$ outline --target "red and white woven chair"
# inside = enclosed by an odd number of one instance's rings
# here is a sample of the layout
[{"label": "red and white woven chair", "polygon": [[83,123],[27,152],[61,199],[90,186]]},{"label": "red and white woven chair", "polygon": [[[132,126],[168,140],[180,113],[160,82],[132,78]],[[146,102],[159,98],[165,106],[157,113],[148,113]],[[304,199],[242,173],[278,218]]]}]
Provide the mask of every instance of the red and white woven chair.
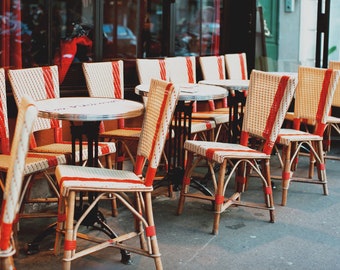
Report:
[{"label": "red and white woven chair", "polygon": [[[83,70],[85,77],[88,90],[91,97],[109,97],[124,99],[124,77],[123,60],[118,61],[106,62],[99,62],[83,63]],[[141,128],[139,127],[127,127],[125,124],[125,119],[118,119],[118,126],[116,129],[108,130],[105,129],[104,123],[102,123],[99,137],[104,140],[115,142],[117,146],[116,163],[116,168],[122,169],[122,168],[126,153],[128,155],[133,165],[135,162],[135,158],[129,146],[133,143],[137,144],[140,136]]]},{"label": "red and white woven chair", "polygon": [[[196,83],[196,60],[194,56],[188,57],[171,57],[165,58],[166,64],[166,68],[169,75],[170,81],[177,85],[186,84],[191,84]],[[197,118],[195,119],[192,114],[191,129],[191,133],[193,138],[200,138],[203,140],[207,140],[207,133],[211,137],[215,137],[214,132],[215,127],[216,129],[216,124],[214,120],[208,119]],[[194,114],[197,110],[196,102],[194,102],[192,111]]]},{"label": "red and white woven chair", "polygon": [[[228,125],[229,121],[229,110],[227,102],[227,98],[223,98],[223,99],[216,102],[210,99],[209,104],[209,112],[203,112],[199,111],[193,114],[193,118],[211,118],[215,121],[217,128],[215,136],[215,141],[219,141],[219,136],[222,129],[228,130],[229,129]],[[201,68],[204,81],[205,80],[222,80],[226,79],[225,65],[224,56],[204,56],[199,58]],[[221,106],[217,106],[217,102],[222,104]]]},{"label": "red and white woven chair", "polygon": [[246,55],[245,53],[235,53],[231,54],[225,54],[225,61],[227,73],[227,75],[229,79],[242,80],[247,80],[248,78],[247,62]]},{"label": "red and white woven chair", "polygon": [[[65,230],[64,253],[64,262],[63,269],[70,269],[72,260],[107,247],[119,248],[152,258],[155,262],[156,269],[162,269],[162,265],[159,250],[153,216],[151,192],[153,191],[153,182],[164,146],[166,139],[170,122],[177,103],[179,92],[171,83],[158,80],[152,80],[140,138],[138,145],[136,163],[134,171],[112,170],[101,168],[94,168],[63,165],[57,167],[56,174],[61,192],[61,198],[59,206],[59,213],[60,217],[56,236],[55,251],[56,255],[60,252],[61,234]],[[132,212],[135,222],[130,222],[135,225],[131,232],[121,235],[114,239],[109,239],[83,250],[76,251],[77,231],[82,220],[100,199],[108,193],[112,193]],[[98,192],[96,200],[89,207],[87,212],[74,224],[74,206],[76,193],[81,191],[88,192],[92,191]],[[136,200],[133,205],[119,194],[123,192],[132,194]],[[132,246],[134,241],[130,242],[128,240],[139,236],[141,247]],[[148,163],[144,176],[143,166]]]},{"label": "red and white woven chair", "polygon": [[[270,221],[274,223],[274,207],[270,174],[270,162],[272,150],[295,90],[295,79],[287,76],[276,75],[254,70],[251,75],[244,119],[242,128],[240,144],[213,142],[200,142],[189,140],[186,141],[184,146],[188,153],[188,161],[183,180],[178,207],[177,213],[182,214],[186,197],[201,199],[214,202],[215,206],[214,222],[212,233],[217,235],[219,227],[220,216],[230,205],[240,205],[268,210],[270,214]],[[196,192],[192,194],[189,189],[192,175],[196,166],[200,163],[201,160],[207,160],[212,174],[213,190],[213,196],[207,196]],[[241,194],[245,189],[245,185],[248,180],[250,170],[257,174],[255,179],[262,182],[265,201],[264,204],[253,202],[245,202],[241,201]],[[236,191],[231,196],[227,196],[227,186],[236,172]],[[220,166],[217,180],[214,171],[214,167],[218,163]],[[248,144],[251,138],[256,139],[258,144],[252,144],[250,148]],[[231,166],[229,174],[226,176],[227,166]]]},{"label": "red and white woven chair", "polygon": [[[324,148],[326,152],[325,158],[328,159],[332,159],[339,160],[340,158],[339,156],[334,155],[330,155],[329,153],[331,145],[331,139],[333,129],[339,136],[340,134],[340,117],[337,116],[331,113],[328,117],[327,120],[327,126],[326,133],[324,139]],[[338,82],[337,88],[336,88],[332,102],[332,107],[339,109],[340,107],[340,83]],[[329,68],[331,69],[340,70],[340,62],[338,61],[330,61],[329,64]]]},{"label": "red and white woven chair", "polygon": [[[328,116],[330,111],[333,98],[339,79],[340,71],[335,70],[300,66],[298,70],[298,83],[296,91],[294,104],[293,125],[292,129],[285,128],[281,129],[276,144],[282,146],[281,158],[282,157],[282,176],[271,176],[282,180],[282,205],[286,205],[289,186],[292,181],[317,184],[322,185],[324,194],[328,194],[326,170],[324,159],[323,138],[327,123]],[[302,175],[297,177],[295,172],[297,168],[297,163],[300,151],[304,147],[309,150],[309,165],[306,178]],[[307,125],[313,130],[310,132],[301,130],[303,124]],[[316,164],[318,178],[314,180],[314,166]],[[289,119],[289,114],[287,114],[285,119]],[[301,167],[302,174],[304,168]]]},{"label": "red and white woven chair", "polygon": [[32,129],[37,117],[37,108],[34,106],[33,101],[24,97],[19,107],[15,131],[11,150],[9,166],[6,179],[6,183],[3,201],[2,201],[0,225],[0,268],[6,270],[15,269],[13,260],[13,256],[16,252],[15,248],[15,244],[13,240],[13,224],[16,218],[18,210],[18,205],[22,187],[24,176],[24,172],[26,167],[25,162],[26,155],[29,147],[29,140]]},{"label": "red and white woven chair", "polygon": [[[14,70],[8,70],[9,77],[16,103],[18,105],[24,95],[29,95],[35,100],[54,98],[59,98],[60,96],[58,76],[58,70],[57,66],[48,66],[44,67],[40,67]],[[33,136],[31,136],[30,147],[30,151],[42,153],[56,153],[65,154],[71,162],[72,158],[72,146],[70,141],[64,141],[62,137],[62,121],[58,120],[52,120],[39,117],[37,120],[33,130]],[[106,156],[107,167],[111,167],[111,156],[116,150],[114,143],[101,142],[103,143],[99,143],[98,156]],[[50,143],[38,146],[34,136],[37,131],[42,131],[45,130],[53,130],[54,134],[54,140]],[[86,145],[83,145],[81,154],[79,151],[79,143],[76,146],[76,153],[74,158],[76,163],[80,163],[87,160],[88,151]]]},{"label": "red and white woven chair", "polygon": [[[24,177],[24,182],[18,205],[19,209],[19,218],[48,217],[56,216],[56,211],[52,212],[52,211],[45,212],[41,211],[36,211],[28,213],[25,208],[25,204],[40,203],[57,203],[59,196],[59,189],[56,182],[52,176],[55,168],[58,164],[66,164],[66,159],[65,155],[59,154],[50,154],[29,152],[25,160],[25,165],[23,173]],[[6,93],[5,74],[4,69],[0,69],[0,117],[1,121],[0,130],[0,145],[1,149],[0,160],[0,167],[1,179],[0,184],[2,192],[4,191],[5,179],[9,169],[11,157],[10,154],[10,135],[8,122],[7,109]],[[50,194],[42,199],[30,196],[31,187],[36,181],[34,180],[42,180],[47,179],[51,191]],[[18,218],[15,222],[19,222]]]}]

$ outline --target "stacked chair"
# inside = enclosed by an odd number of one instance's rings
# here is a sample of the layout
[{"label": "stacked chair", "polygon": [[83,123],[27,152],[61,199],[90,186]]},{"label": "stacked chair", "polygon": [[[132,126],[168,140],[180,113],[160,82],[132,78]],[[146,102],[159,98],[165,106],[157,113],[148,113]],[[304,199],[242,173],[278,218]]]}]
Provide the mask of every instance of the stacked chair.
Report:
[{"label": "stacked chair", "polygon": [[5,188],[2,201],[0,225],[0,268],[4,270],[11,270],[15,268],[13,257],[16,251],[15,248],[15,244],[12,236],[13,234],[13,226],[17,217],[18,207],[26,166],[25,160],[29,145],[29,140],[32,129],[37,117],[37,109],[31,99],[23,97],[19,107],[15,131],[12,144],[6,179]]},{"label": "stacked chair", "polygon": [[[59,98],[60,96],[58,74],[58,70],[57,66],[48,66],[44,67],[39,67],[13,70],[9,70],[9,78],[12,88],[16,104],[19,105],[23,96],[27,95],[30,96],[35,100],[54,98]],[[72,143],[63,140],[62,132],[62,121],[58,120],[40,118],[39,117],[34,127],[30,142],[30,151],[41,153],[57,153],[66,155],[69,163],[81,163],[86,162],[88,153],[86,145],[82,145],[82,151],[80,152],[79,144],[76,145],[76,152],[75,156],[72,156]],[[113,143],[104,142],[99,144],[98,155],[100,157],[104,156],[108,167],[112,167],[111,160],[112,156],[116,151],[115,144]],[[37,145],[35,135],[37,131],[48,131],[52,130],[54,134],[54,140],[50,143],[42,145]]]},{"label": "stacked chair", "polygon": [[[298,70],[298,83],[294,103],[294,113],[285,115],[287,120],[291,119],[293,123],[293,128],[282,128],[277,139],[276,145],[281,146],[282,150],[280,155],[282,159],[282,176],[271,176],[274,178],[282,179],[282,199],[281,204],[286,206],[289,186],[291,181],[323,185],[323,194],[327,195],[328,191],[326,171],[326,166],[324,161],[323,138],[332,103],[333,98],[339,79],[340,71],[335,70],[300,66]],[[300,176],[296,173],[297,167],[297,162],[302,149],[307,150],[309,159],[309,166],[306,177],[302,167],[300,171]],[[314,176],[315,164],[317,171],[317,180]]]},{"label": "stacked chair", "polygon": [[[245,206],[268,210],[270,214],[270,221],[274,223],[274,207],[270,174],[270,165],[271,153],[287,111],[294,94],[296,82],[292,77],[271,74],[255,70],[253,70],[251,75],[243,123],[240,144],[213,142],[200,142],[191,140],[187,140],[184,146],[188,153],[188,160],[182,185],[177,213],[182,215],[186,197],[195,198],[210,201],[214,203],[215,211],[212,233],[217,235],[218,231],[221,213],[233,205]],[[207,160],[212,173],[213,193],[210,197],[190,190],[191,177],[196,167],[203,160]],[[249,179],[248,178],[250,170],[257,174],[257,179],[262,183],[265,202],[263,204],[255,202],[243,202],[241,199],[241,193],[245,190],[245,186]],[[234,174],[235,174],[235,191],[231,196],[227,196],[226,190]],[[219,165],[218,179],[216,179],[214,169],[216,164]],[[226,176],[228,166],[229,166],[228,175]],[[250,140],[256,140],[255,144]]]},{"label": "stacked chair", "polygon": [[[63,269],[69,269],[73,260],[104,248],[111,247],[127,250],[154,259],[156,269],[163,269],[157,240],[152,208],[152,200],[151,196],[153,182],[164,146],[172,117],[178,100],[179,92],[171,83],[158,80],[151,80],[149,95],[138,145],[136,161],[134,171],[114,170],[99,168],[62,165],[57,167],[56,175],[61,191],[61,198],[59,204],[59,215],[66,219],[59,219],[55,245],[55,253],[59,254],[62,233],[65,232]],[[112,193],[132,212],[134,219],[134,230],[112,239],[105,239],[100,243],[83,250],[77,251],[77,232],[80,224],[85,217],[103,196],[108,193]],[[89,207],[82,217],[80,217],[74,225],[74,208],[76,193],[80,191],[84,192],[97,191],[97,198]],[[130,242],[128,240],[136,237],[140,239],[140,248],[132,246],[134,241]],[[134,202],[127,201],[120,193],[131,194]],[[91,236],[87,235],[85,239],[91,240]],[[143,170],[145,164],[147,170]],[[99,242],[97,237],[95,242]]]},{"label": "stacked chair", "polygon": [[[226,134],[228,133],[229,113],[229,109],[227,105],[227,98],[225,98],[221,101],[218,102],[222,104],[222,106],[217,107],[214,100],[209,100],[209,112],[203,112],[199,111],[193,113],[193,118],[202,118],[211,119],[215,121],[217,128],[215,134],[215,141],[219,140],[220,134],[223,127]],[[225,65],[224,56],[204,56],[199,58],[201,68],[204,81],[205,80],[222,80],[226,79]]]}]

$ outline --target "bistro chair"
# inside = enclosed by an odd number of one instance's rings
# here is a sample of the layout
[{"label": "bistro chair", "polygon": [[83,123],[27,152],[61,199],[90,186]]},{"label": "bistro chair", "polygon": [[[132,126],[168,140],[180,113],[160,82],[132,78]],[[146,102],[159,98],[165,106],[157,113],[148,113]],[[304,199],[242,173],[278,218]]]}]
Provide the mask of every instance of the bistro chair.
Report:
[{"label": "bistro chair", "polygon": [[[58,70],[57,66],[47,66],[45,67],[40,67],[12,70],[8,70],[9,78],[16,103],[18,105],[24,95],[29,95],[35,100],[39,100],[53,98],[59,98],[60,96],[58,74]],[[74,161],[81,164],[87,160],[88,150],[85,142],[83,142],[81,153],[79,143],[76,144],[76,152],[75,157],[72,157],[72,145],[70,141],[63,140],[63,136],[62,121],[58,120],[42,118],[38,117],[30,141],[30,151],[42,153],[54,153],[65,154],[68,158],[68,162]],[[98,156],[101,157],[105,155],[107,166],[111,168],[111,155],[116,152],[115,144],[113,143],[101,142],[103,143],[99,143]],[[37,144],[35,137],[38,131],[53,131],[53,142],[40,145]]]},{"label": "bistro chair", "polygon": [[[124,75],[123,60],[118,60],[120,61],[83,63],[83,70],[85,77],[88,90],[91,97],[106,97],[124,99]],[[110,130],[106,130],[104,124],[102,123],[99,137],[104,140],[113,141],[117,144],[116,167],[121,170],[122,168],[126,153],[128,155],[133,165],[135,163],[135,159],[130,148],[131,144],[138,142],[141,130],[141,127],[127,127],[125,124],[125,119],[118,119],[118,128]]]},{"label": "bistro chair", "polygon": [[230,54],[225,54],[225,61],[227,73],[227,77],[230,79],[241,80],[247,80],[248,78],[247,62],[246,55],[245,53],[234,53]]},{"label": "bistro chair", "polygon": [[[209,112],[203,112],[199,111],[193,114],[193,118],[211,118],[216,122],[217,130],[215,136],[215,141],[219,140],[219,136],[223,127],[227,132],[229,128],[228,124],[229,122],[229,110],[227,102],[227,98],[223,98],[222,102],[222,106],[216,106],[215,101],[211,100],[209,102]],[[222,80],[226,79],[225,65],[224,56],[203,56],[199,58],[199,60],[204,80]]]},{"label": "bistro chair", "polygon": [[[334,114],[330,114],[327,118],[327,126],[324,138],[324,148],[326,152],[325,158],[327,159],[331,159],[340,160],[340,157],[334,155],[330,155],[329,153],[331,145],[331,137],[333,129],[339,136],[340,134],[340,117],[335,116]],[[337,87],[335,91],[334,96],[332,101],[332,105],[333,109],[339,109],[340,107],[340,82],[338,82]],[[340,62],[338,61],[330,61],[329,64],[329,68],[332,69],[336,70],[340,70]]]},{"label": "bistro chair", "polygon": [[[18,218],[52,217],[56,216],[58,212],[46,211],[36,211],[28,213],[26,210],[25,205],[31,206],[34,203],[42,203],[46,205],[46,203],[57,203],[59,196],[59,190],[56,182],[53,177],[54,170],[57,164],[66,164],[66,159],[65,155],[59,154],[52,154],[30,152],[29,151],[25,160],[25,165],[23,173],[24,177],[22,190],[21,190],[18,204],[19,212]],[[10,152],[10,136],[7,112],[6,89],[4,69],[0,69],[0,116],[1,120],[0,133],[1,150],[0,153],[0,180],[1,192],[3,193],[5,189],[5,181],[9,168],[11,159]],[[32,187],[36,180],[46,180],[51,192],[50,196],[42,198],[33,197],[31,193]]]},{"label": "bistro chair", "polygon": [[[323,138],[327,123],[328,116],[331,108],[332,101],[339,79],[340,71],[335,70],[300,66],[298,70],[298,83],[295,96],[293,119],[293,128],[283,128],[280,132],[276,144],[282,148],[280,155],[282,159],[282,176],[277,176],[273,175],[273,178],[277,178],[282,180],[282,199],[281,204],[286,206],[289,186],[291,181],[306,183],[319,184],[323,186],[324,195],[328,194],[326,167],[324,160]],[[302,166],[300,170],[300,175],[296,172],[298,160],[302,149],[309,152],[309,167],[306,177]],[[316,165],[317,172],[317,179],[314,178],[314,170]],[[285,119],[289,119],[289,114],[287,114]],[[306,129],[302,130],[303,126]]]},{"label": "bistro chair", "polygon": [[6,178],[5,189],[2,202],[0,226],[0,269],[6,270],[15,269],[13,258],[13,256],[16,252],[13,236],[13,227],[18,211],[18,205],[26,167],[25,160],[29,145],[29,140],[32,129],[37,117],[37,109],[30,98],[23,97],[18,109],[18,113],[11,151],[8,169]]},{"label": "bistro chair", "polygon": [[[233,138],[232,141],[237,138],[241,128],[242,119],[244,111],[246,101],[247,89],[243,90],[237,90],[239,91],[230,90],[227,100],[228,100],[228,105],[230,109],[228,113],[234,117],[229,125],[230,134],[228,135]],[[246,53],[233,53],[229,54],[224,54],[228,80],[229,79],[234,80],[248,80],[248,75]],[[234,116],[237,114],[237,117]]]},{"label": "bistro chair", "polygon": [[[177,214],[182,214],[186,197],[201,199],[210,201],[214,204],[215,210],[212,234],[218,234],[221,213],[225,211],[232,205],[245,206],[268,210],[270,214],[270,221],[274,223],[274,207],[270,173],[270,162],[272,149],[284,119],[285,114],[293,97],[295,88],[295,79],[287,76],[276,75],[254,70],[251,74],[248,94],[246,102],[247,109],[245,112],[241,135],[241,139],[240,144],[215,142],[200,142],[189,140],[186,141],[184,146],[188,153],[188,161],[183,180],[177,212]],[[190,192],[190,188],[191,178],[195,168],[203,160],[207,160],[212,175],[213,191],[211,196],[207,196],[196,192],[194,193]],[[263,203],[241,201],[241,195],[245,189],[245,185],[248,181],[250,171],[258,177],[254,178],[262,182],[265,202]],[[235,192],[230,196],[227,195],[227,188],[234,174],[235,174]],[[219,164],[219,172],[216,180],[214,168]]]},{"label": "bistro chair", "polygon": [[[179,86],[185,86],[189,84],[196,84],[196,60],[194,56],[186,57],[179,57],[169,57],[165,58],[166,66],[167,70],[169,74],[170,81]],[[216,128],[216,124],[214,120],[208,119],[196,119],[192,116],[191,126],[191,130],[192,138],[200,138],[203,140],[207,140],[209,136],[214,138],[214,129]],[[192,111],[194,114],[197,110],[197,105],[194,101],[191,106],[192,106]],[[209,135],[207,138],[207,132]]]},{"label": "bistro chair", "polygon": [[[65,232],[63,269],[70,269],[71,262],[75,259],[107,247],[113,247],[137,253],[154,259],[156,269],[162,269],[161,261],[153,215],[151,193],[153,189],[153,182],[164,146],[166,139],[170,122],[178,100],[179,90],[168,82],[157,80],[151,80],[150,90],[137,151],[137,156],[134,171],[112,170],[101,168],[96,168],[62,165],[57,167],[56,175],[61,191],[61,199],[59,203],[59,221],[55,245],[55,253],[59,254],[61,241],[61,233]],[[132,212],[135,222],[134,231],[121,235],[116,238],[105,240],[101,243],[84,250],[76,251],[77,233],[80,224],[85,217],[97,203],[107,193],[112,193]],[[82,217],[80,217],[74,226],[74,208],[76,193],[80,191],[87,192],[98,192],[96,200],[92,203]],[[140,237],[141,248],[130,246],[128,239]],[[126,196],[121,196],[120,193],[132,194],[135,199],[133,204],[126,200]],[[142,169],[147,164],[146,170]],[[90,235],[85,238],[90,239]]]}]

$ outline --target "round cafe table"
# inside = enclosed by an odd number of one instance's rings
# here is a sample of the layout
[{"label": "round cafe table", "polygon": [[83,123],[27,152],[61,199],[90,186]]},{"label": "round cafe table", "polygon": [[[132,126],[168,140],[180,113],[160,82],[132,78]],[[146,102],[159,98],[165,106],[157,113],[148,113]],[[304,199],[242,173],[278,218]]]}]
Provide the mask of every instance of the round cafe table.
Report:
[{"label": "round cafe table", "polygon": [[[98,166],[98,143],[99,128],[101,121],[136,117],[142,115],[144,111],[144,104],[137,102],[123,99],[84,97],[69,97],[65,98],[56,98],[36,101],[36,105],[38,109],[38,117],[70,121],[71,125],[72,147],[72,163],[75,164],[75,144],[78,139],[81,146],[83,136],[87,137],[88,149],[88,155],[87,166]],[[104,232],[112,238],[117,237],[117,234],[108,226],[102,213],[95,207],[92,214],[89,215],[90,219],[87,219],[84,225],[93,227]],[[56,222],[50,225],[31,242],[28,246],[30,254],[38,252],[39,243],[47,236],[54,233]],[[124,250],[121,251],[123,258],[130,258],[129,253]],[[80,201],[79,211],[83,211],[87,208],[82,206],[82,198]],[[97,194],[88,194],[89,201],[93,200]],[[82,164],[82,158],[80,158],[80,164]]]}]

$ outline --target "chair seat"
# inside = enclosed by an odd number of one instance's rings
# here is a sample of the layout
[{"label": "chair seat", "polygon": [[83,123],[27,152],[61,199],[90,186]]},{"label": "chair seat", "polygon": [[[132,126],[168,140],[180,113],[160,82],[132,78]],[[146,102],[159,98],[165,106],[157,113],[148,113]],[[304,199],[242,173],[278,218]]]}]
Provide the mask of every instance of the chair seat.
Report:
[{"label": "chair seat", "polygon": [[[72,152],[72,146],[71,142],[65,142],[61,143],[55,143],[47,145],[39,146],[31,150],[32,152],[45,153],[57,153],[64,154],[70,156],[71,156]],[[99,142],[98,156],[101,156],[116,152],[115,142]],[[87,147],[86,142],[82,142],[84,143],[82,151],[82,159],[84,160],[88,159],[88,151]],[[75,161],[79,163],[80,159],[79,145],[76,145],[76,154]]]},{"label": "chair seat", "polygon": [[216,124],[228,123],[229,121],[229,114],[212,111],[209,111],[205,112],[198,112],[192,113],[192,118],[195,119],[209,119],[214,120]]},{"label": "chair seat", "polygon": [[207,141],[199,141],[187,140],[184,145],[184,148],[189,151],[193,152],[213,160],[219,163],[223,162],[226,157],[231,159],[235,158],[239,159],[243,158],[252,159],[256,159],[258,158],[263,159],[270,158],[270,155],[267,155],[262,152],[253,149],[248,147],[236,144],[215,142]]},{"label": "chair seat", "polygon": [[[24,175],[28,175],[30,174],[39,172],[44,171],[48,169],[53,168],[58,165],[67,164],[65,155],[61,154],[54,155],[39,153],[35,153],[29,152],[26,157],[25,162]],[[8,172],[8,167],[9,167],[11,155],[0,155],[0,171]]]},{"label": "chair seat", "polygon": [[129,137],[134,140],[140,137],[141,129],[142,128],[121,128],[119,129],[111,130],[103,132],[98,136],[103,137],[107,137],[126,138],[128,139]]},{"label": "chair seat", "polygon": [[317,135],[312,134],[307,132],[302,131],[293,129],[286,129],[284,128],[280,130],[277,140],[277,143],[285,145],[289,145],[291,142],[306,141],[318,141],[323,140],[323,138]]},{"label": "chair seat", "polygon": [[338,117],[332,116],[328,116],[327,119],[327,121],[325,121],[329,124],[340,124],[340,118]]},{"label": "chair seat", "polygon": [[210,130],[215,128],[216,126],[216,125],[215,121],[211,120],[199,121],[193,119],[191,123],[191,133],[193,134],[202,132]]},{"label": "chair seat", "polygon": [[145,186],[143,181],[134,173],[131,171],[113,170],[104,168],[86,167],[63,165],[59,165],[56,170],[56,176],[59,182],[60,191],[63,196],[67,196],[69,190],[90,191],[117,192],[128,192],[132,190],[137,191],[153,191],[153,186]]}]

